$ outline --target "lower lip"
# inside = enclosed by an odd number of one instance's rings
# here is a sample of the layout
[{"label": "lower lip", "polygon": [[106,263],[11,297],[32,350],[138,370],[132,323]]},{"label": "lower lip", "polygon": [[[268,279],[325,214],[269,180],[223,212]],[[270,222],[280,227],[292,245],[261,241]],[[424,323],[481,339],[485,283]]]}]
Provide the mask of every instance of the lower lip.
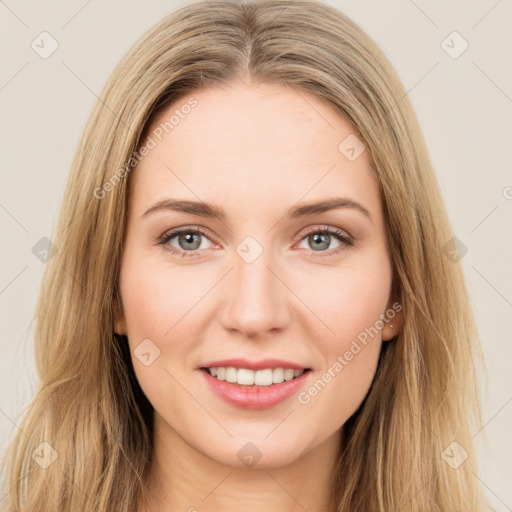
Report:
[{"label": "lower lip", "polygon": [[305,372],[300,376],[291,380],[269,386],[243,386],[238,384],[220,380],[210,375],[208,371],[202,369],[201,371],[204,375],[208,384],[217,395],[231,405],[240,408],[258,410],[269,408],[274,406],[284,401],[299,391],[309,377],[311,370]]}]

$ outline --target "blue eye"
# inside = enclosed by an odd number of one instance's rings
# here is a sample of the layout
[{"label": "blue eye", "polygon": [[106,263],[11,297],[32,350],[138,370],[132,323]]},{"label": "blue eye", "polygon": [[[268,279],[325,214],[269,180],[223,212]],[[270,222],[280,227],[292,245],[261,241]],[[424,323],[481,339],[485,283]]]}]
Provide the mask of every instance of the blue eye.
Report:
[{"label": "blue eye", "polygon": [[[315,256],[333,256],[345,249],[354,245],[354,240],[346,232],[336,228],[324,227],[315,227],[310,229],[302,236],[301,241],[306,240],[310,247]],[[211,240],[207,233],[197,227],[180,227],[172,230],[164,234],[158,239],[158,243],[167,246],[165,247],[173,253],[185,257],[191,257],[200,256],[202,251],[209,248],[202,245],[202,237],[211,242]],[[330,250],[325,250],[331,245],[332,237],[340,242],[340,246]],[[175,238],[177,238],[178,247],[169,243]]]},{"label": "blue eye", "polygon": [[[201,236],[209,240],[209,238],[205,232],[198,228],[186,228],[177,228],[165,234],[159,239],[159,243],[165,244],[170,251],[185,257],[198,255],[197,249],[201,248],[202,243]],[[180,247],[177,248],[169,243],[174,238],[178,238],[178,244],[182,245],[183,249]]]},{"label": "blue eye", "polygon": [[[301,240],[306,240],[306,241],[312,249],[313,253],[321,253],[319,254],[314,254],[314,256],[333,256],[338,254],[338,253],[346,248],[354,245],[353,239],[345,232],[337,228],[323,227],[322,228],[314,227],[304,234]],[[322,250],[329,247],[332,240],[333,237],[340,242],[340,246],[334,249],[328,251]]]}]

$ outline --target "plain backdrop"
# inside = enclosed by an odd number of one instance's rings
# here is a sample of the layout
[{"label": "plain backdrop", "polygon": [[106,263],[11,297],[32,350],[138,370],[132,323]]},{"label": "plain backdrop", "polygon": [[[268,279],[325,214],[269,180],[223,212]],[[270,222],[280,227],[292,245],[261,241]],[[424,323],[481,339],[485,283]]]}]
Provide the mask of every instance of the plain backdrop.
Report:
[{"label": "plain backdrop", "polygon": [[[474,433],[480,466],[478,475],[497,511],[512,511],[512,449],[510,439],[512,420],[512,380],[510,376],[512,319],[512,174],[511,170],[512,136],[512,4],[510,0],[435,1],[417,0],[368,1],[328,1],[351,17],[377,42],[397,69],[419,118],[457,238],[468,249],[458,264],[464,268],[481,336],[489,376],[487,390],[482,376],[484,430]],[[43,236],[51,239],[72,157],[90,112],[113,68],[138,37],[178,4],[172,1],[66,0],[39,2],[24,0],[0,0],[0,131],[1,150],[0,219],[2,242],[0,273],[0,449],[2,453],[37,388],[31,323],[44,265],[31,250]],[[44,59],[41,53],[52,50],[52,44],[58,48]]]}]

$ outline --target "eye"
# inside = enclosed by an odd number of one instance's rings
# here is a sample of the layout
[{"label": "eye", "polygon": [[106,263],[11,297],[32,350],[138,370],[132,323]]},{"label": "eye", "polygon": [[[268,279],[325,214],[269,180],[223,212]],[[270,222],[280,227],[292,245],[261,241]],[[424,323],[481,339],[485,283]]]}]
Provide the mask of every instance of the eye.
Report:
[{"label": "eye", "polygon": [[[201,237],[210,241],[208,235],[199,228],[182,227],[171,230],[158,239],[158,243],[164,245],[173,253],[186,257],[200,255],[198,249],[207,249],[202,242]],[[176,238],[177,247],[169,242]]]},{"label": "eye", "polygon": [[[345,232],[337,228],[325,227],[315,227],[308,230],[301,240],[301,243],[304,239],[309,246],[305,248],[313,247],[313,252],[321,253],[323,254],[314,254],[314,256],[332,256],[337,254],[343,250],[354,245],[353,239]],[[331,245],[333,238],[340,242],[339,246],[328,251],[324,251]]]}]

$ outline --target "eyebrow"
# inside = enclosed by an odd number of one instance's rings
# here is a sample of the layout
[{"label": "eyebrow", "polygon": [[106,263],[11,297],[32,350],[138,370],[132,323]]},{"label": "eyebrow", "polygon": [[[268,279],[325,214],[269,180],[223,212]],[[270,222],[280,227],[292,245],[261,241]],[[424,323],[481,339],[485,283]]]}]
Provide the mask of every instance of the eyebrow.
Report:
[{"label": "eyebrow", "polygon": [[[151,206],[142,216],[143,218],[157,211],[174,211],[191,214],[207,218],[222,220],[226,219],[225,211],[220,207],[203,202],[199,202],[186,200],[164,199]],[[293,219],[306,217],[336,209],[345,208],[354,209],[362,213],[372,222],[372,216],[368,209],[358,202],[348,198],[332,198],[315,202],[305,203],[291,208],[287,213],[286,216]]]}]

